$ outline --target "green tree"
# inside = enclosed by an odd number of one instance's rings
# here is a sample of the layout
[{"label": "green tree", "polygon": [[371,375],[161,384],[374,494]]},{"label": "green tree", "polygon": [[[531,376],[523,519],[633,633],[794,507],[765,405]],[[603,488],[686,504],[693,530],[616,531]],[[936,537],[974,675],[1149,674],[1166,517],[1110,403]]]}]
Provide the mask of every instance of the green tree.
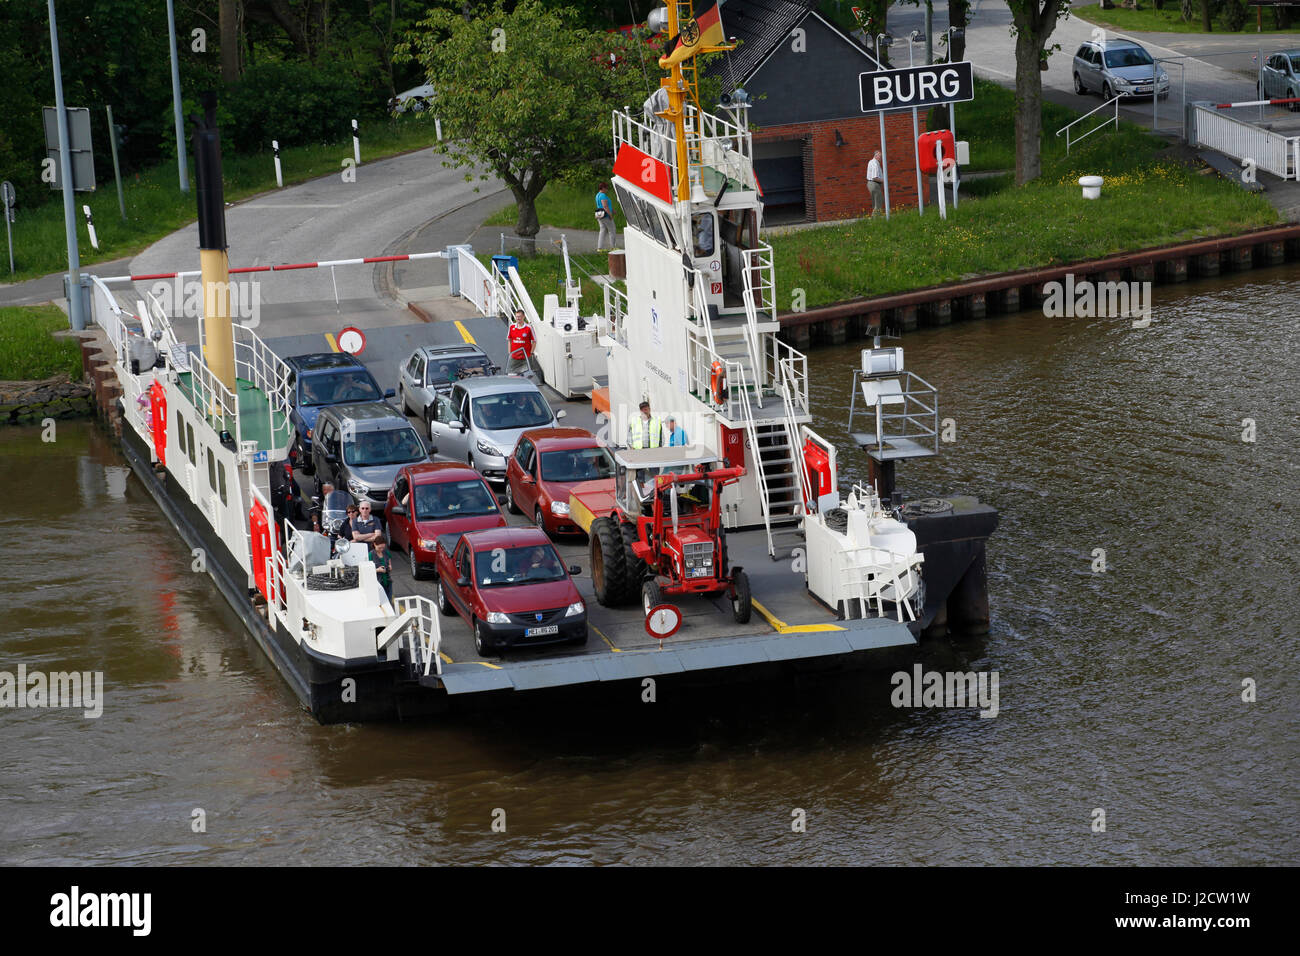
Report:
[{"label": "green tree", "polygon": [[1058,21],[1068,14],[1070,0],[1007,0],[1013,19],[1011,32],[1015,40],[1016,184],[1023,184],[1037,178],[1041,173],[1042,88],[1041,70],[1050,53],[1046,45]]},{"label": "green tree", "polygon": [[[557,179],[577,180],[597,169],[608,170],[611,162],[610,117],[612,110],[640,104],[649,93],[641,66],[642,41],[624,35],[577,26],[581,19],[572,9],[550,10],[538,0],[522,0],[508,12],[501,3],[480,17],[468,18],[449,11],[434,11],[398,46],[398,57],[417,59],[437,93],[437,113],[453,134],[442,150],[452,165],[466,167],[486,166],[510,188],[518,207],[517,234],[531,239],[540,230],[534,201],[548,182]],[[611,54],[617,55],[617,65],[610,65]]]}]

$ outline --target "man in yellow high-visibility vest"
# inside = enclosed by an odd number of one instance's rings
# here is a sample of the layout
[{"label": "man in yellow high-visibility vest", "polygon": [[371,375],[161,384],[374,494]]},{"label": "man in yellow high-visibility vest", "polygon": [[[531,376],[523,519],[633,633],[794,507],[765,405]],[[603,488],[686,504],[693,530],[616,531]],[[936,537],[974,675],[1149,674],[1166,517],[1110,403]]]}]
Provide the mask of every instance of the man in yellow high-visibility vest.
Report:
[{"label": "man in yellow high-visibility vest", "polygon": [[649,401],[640,402],[640,417],[628,426],[628,447],[632,449],[659,448],[662,444],[662,425],[659,419],[651,415],[651,409]]}]

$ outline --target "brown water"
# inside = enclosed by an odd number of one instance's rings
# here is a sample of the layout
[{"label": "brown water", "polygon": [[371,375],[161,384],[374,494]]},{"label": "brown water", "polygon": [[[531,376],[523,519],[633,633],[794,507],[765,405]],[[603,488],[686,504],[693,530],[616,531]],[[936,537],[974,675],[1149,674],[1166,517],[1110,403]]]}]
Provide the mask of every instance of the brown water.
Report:
[{"label": "brown water", "polygon": [[[1080,863],[1213,864],[1297,861],[1297,567],[1300,413],[1296,368],[1300,268],[1156,290],[1156,324],[1133,331],[1125,320],[1049,320],[1032,312],[907,336],[907,364],[941,389],[942,416],[956,419],[958,440],[936,461],[899,470],[910,497],[959,490],[976,493],[1003,511],[989,554],[993,632],[977,642],[925,646],[927,668],[999,671],[1001,711],[995,720],[968,710],[894,710],[886,674],[853,675],[811,685],[721,692],[714,699],[529,708],[412,725],[319,727],[304,714],[205,576],[189,572],[190,556],[97,426],[64,422],[50,445],[33,429],[0,431],[0,485],[10,502],[0,519],[0,668],[103,670],[107,700],[100,720],[58,710],[0,710],[0,861],[10,863]],[[857,345],[813,352],[820,429],[840,439]],[[1258,682],[1258,703],[1240,701],[1242,678]],[[807,833],[791,833],[792,809],[807,811]],[[1109,571],[1092,573],[1093,549],[1105,548]],[[191,832],[193,809],[207,811],[207,833]],[[1258,441],[1240,441],[1245,417],[1256,419]],[[1106,810],[1106,833],[1091,833],[1094,807]],[[491,832],[493,809],[506,810],[506,833]],[[864,475],[857,453],[846,452],[845,473]]]}]

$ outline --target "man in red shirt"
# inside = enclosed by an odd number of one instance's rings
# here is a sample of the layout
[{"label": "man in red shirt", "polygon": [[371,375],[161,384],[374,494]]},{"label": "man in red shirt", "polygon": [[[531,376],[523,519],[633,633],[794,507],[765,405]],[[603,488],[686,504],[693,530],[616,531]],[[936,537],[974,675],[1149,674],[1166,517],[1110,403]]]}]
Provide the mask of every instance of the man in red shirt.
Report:
[{"label": "man in red shirt", "polygon": [[533,352],[535,344],[535,336],[521,309],[516,309],[508,332],[509,360],[506,370],[507,374],[521,374],[531,369],[529,358]]}]

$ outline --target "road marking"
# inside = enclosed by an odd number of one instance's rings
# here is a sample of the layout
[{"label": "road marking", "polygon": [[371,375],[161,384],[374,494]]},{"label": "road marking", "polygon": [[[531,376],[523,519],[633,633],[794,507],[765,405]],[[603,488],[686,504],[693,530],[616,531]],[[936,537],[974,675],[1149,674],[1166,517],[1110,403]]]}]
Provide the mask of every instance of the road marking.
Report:
[{"label": "road marking", "polygon": [[776,617],[757,600],[752,600],[752,605],[777,633],[799,633],[837,631],[845,630],[844,628],[831,624],[790,625]]},{"label": "road marking", "polygon": [[333,333],[326,332],[325,335],[327,342],[333,352],[338,352],[340,351],[335,337]]},{"label": "road marking", "polygon": [[438,653],[440,657],[444,663],[450,664],[454,663],[453,659],[447,654],[445,652],[439,651]]},{"label": "road marking", "polygon": [[605,642],[611,649],[614,653],[622,652],[622,650],[614,645],[610,639],[598,628],[591,624],[589,625]]},{"label": "road marking", "polygon": [[461,334],[464,341],[469,344],[477,344],[474,338],[466,328],[461,320],[456,320],[455,324]]}]

